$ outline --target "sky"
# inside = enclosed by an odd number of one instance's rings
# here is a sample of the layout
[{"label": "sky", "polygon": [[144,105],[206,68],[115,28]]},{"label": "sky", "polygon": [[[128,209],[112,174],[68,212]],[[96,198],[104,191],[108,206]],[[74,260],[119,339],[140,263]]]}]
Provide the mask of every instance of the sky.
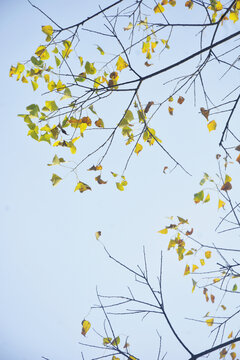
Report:
[{"label": "sky", "polygon": [[[192,94],[188,103],[178,110],[178,116],[159,118],[161,125],[161,135],[174,155],[193,176],[189,176],[179,168],[167,175],[162,174],[164,166],[173,166],[165,154],[157,148],[144,151],[131,159],[126,175],[129,184],[124,192],[118,192],[109,171],[121,172],[128,154],[125,149],[120,149],[121,141],[114,143],[111,157],[107,162],[108,172],[103,172],[103,179],[108,181],[107,187],[93,184],[93,190],[82,194],[73,192],[76,180],[70,174],[59,186],[53,187],[50,181],[53,169],[46,165],[50,163],[56,151],[46,143],[37,143],[27,136],[27,126],[17,114],[24,113],[26,106],[41,100],[41,92],[33,93],[31,87],[16,81],[8,76],[10,66],[28,59],[43,40],[41,25],[48,25],[49,21],[26,1],[3,0],[0,5],[3,54],[1,58],[2,88],[1,104],[2,122],[2,147],[1,206],[0,275],[1,296],[0,315],[0,360],[26,360],[39,359],[43,356],[51,360],[80,359],[82,351],[86,360],[98,355],[91,349],[81,346],[77,342],[95,343],[97,337],[92,328],[85,339],[81,334],[81,323],[86,317],[96,331],[103,332],[103,313],[89,309],[97,303],[96,286],[101,294],[126,294],[128,285],[141,295],[142,291],[131,275],[108,258],[103,246],[116,258],[131,266],[143,263],[143,246],[145,246],[151,274],[154,280],[158,273],[161,250],[166,250],[169,240],[156,233],[167,225],[167,217],[173,215],[188,218],[200,239],[225,243],[226,236],[217,237],[213,227],[217,223],[216,201],[203,208],[193,203],[193,194],[200,190],[199,183],[204,171],[214,174],[218,171],[215,156],[222,124],[216,134],[209,134],[205,123],[197,108],[192,107]],[[202,351],[198,339],[204,337],[207,345],[211,343],[205,324],[191,322],[183,317],[200,318],[212,307],[195,293],[191,294],[191,280],[183,276],[184,266],[176,260],[175,252],[164,254],[163,267],[163,285],[167,311],[177,330],[194,351]],[[128,334],[132,352],[143,359],[156,357],[158,349],[157,329],[163,337],[163,355],[167,350],[169,358],[185,359],[185,353],[177,344],[162,318],[149,317],[143,321],[138,317],[114,317],[112,321],[117,332],[123,340]],[[33,2],[63,26],[74,23],[96,12],[96,2],[37,0]],[[89,54],[93,58],[96,53],[96,43],[112,52],[116,51],[109,41],[102,43],[98,37],[91,39],[86,31],[80,41],[80,52]],[[112,100],[107,100],[106,105],[99,109],[105,116],[108,124],[119,115],[125,100],[124,95],[118,105]],[[146,84],[145,93],[152,91],[163,95],[157,79]],[[89,174],[83,168],[80,173],[84,181],[93,181]],[[84,141],[78,158],[84,156],[89,140]],[[95,231],[102,231],[101,241],[96,241]],[[177,43],[177,57],[181,52],[181,45]],[[138,67],[139,51],[134,58]],[[217,87],[213,83],[211,90],[217,93]],[[102,6],[108,5],[111,1],[101,1]],[[89,160],[89,168],[94,160]]]}]

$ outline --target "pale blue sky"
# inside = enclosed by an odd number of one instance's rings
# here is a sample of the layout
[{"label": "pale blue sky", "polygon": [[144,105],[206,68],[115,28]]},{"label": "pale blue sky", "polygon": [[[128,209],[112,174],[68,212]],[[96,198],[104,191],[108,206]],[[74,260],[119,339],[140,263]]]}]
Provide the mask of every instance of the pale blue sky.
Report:
[{"label": "pale blue sky", "polygon": [[[3,168],[1,179],[1,199],[0,282],[1,290],[0,313],[0,360],[37,360],[44,356],[52,360],[78,360],[84,350],[85,359],[91,358],[90,351],[81,347],[77,342],[84,340],[81,334],[81,321],[86,317],[98,331],[102,331],[102,314],[95,312],[89,313],[90,306],[96,302],[96,284],[102,293],[119,294],[124,293],[128,284],[134,284],[133,279],[108,259],[100,243],[96,241],[94,234],[97,230],[102,230],[102,241],[112,254],[131,265],[142,263],[142,246],[145,245],[153,275],[158,271],[160,251],[166,248],[169,240],[156,233],[166,225],[166,216],[177,215],[188,218],[196,229],[196,236],[203,240],[211,236],[211,242],[217,240],[214,231],[217,202],[208,204],[205,211],[193,203],[193,194],[199,190],[199,181],[204,171],[214,174],[217,170],[214,152],[222,128],[209,135],[204,119],[192,105],[191,95],[176,116],[160,118],[162,129],[161,135],[168,148],[194,176],[190,178],[178,168],[172,174],[165,176],[162,172],[164,165],[172,166],[169,160],[158,148],[145,150],[138,157],[134,154],[126,175],[129,185],[123,193],[117,190],[109,171],[121,172],[128,153],[118,149],[119,142],[113,149],[113,155],[107,162],[108,169],[103,174],[103,179],[109,182],[106,186],[96,186],[84,167],[81,176],[93,184],[93,191],[82,194],[73,192],[75,185],[75,177],[68,176],[64,182],[53,188],[50,181],[52,169],[45,165],[53,159],[55,152],[47,143],[38,143],[26,136],[28,130],[22,119],[16,115],[24,112],[27,105],[41,100],[41,92],[33,93],[31,87],[8,77],[9,67],[30,57],[44,38],[40,27],[50,23],[24,0],[2,0],[0,7],[1,15],[2,53],[1,57],[2,89],[1,103],[2,127],[1,149]],[[177,262],[175,254],[168,254],[164,258],[164,284],[167,307],[174,324],[186,342],[199,351],[199,338],[205,336],[208,343],[206,326],[182,320],[186,316],[200,318],[211,306],[198,299],[198,294],[191,294],[191,279],[183,278],[184,265]],[[158,319],[151,317],[142,322],[137,319],[113,320],[118,333],[123,337],[130,334],[131,351],[143,359],[156,356],[158,339],[155,328],[163,335],[163,350],[168,352],[170,359],[177,355],[181,359],[179,348],[165,325],[163,318]],[[62,25],[73,24],[96,11],[97,2],[36,0],[35,3]],[[104,45],[97,37],[90,44],[87,38],[81,38],[83,53],[95,54],[95,44]],[[109,118],[119,116],[114,103],[109,101],[106,108],[99,109]],[[157,79],[147,86],[162,94]],[[89,342],[94,342],[96,338],[91,330],[88,335]],[[103,7],[111,1],[101,1]],[[93,164],[95,160],[89,160],[89,166]],[[178,311],[175,303],[181,304]]]}]

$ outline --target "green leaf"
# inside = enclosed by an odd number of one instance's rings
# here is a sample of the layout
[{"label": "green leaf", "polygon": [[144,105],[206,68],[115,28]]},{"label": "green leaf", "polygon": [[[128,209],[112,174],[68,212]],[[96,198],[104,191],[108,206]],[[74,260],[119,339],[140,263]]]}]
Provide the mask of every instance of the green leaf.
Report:
[{"label": "green leaf", "polygon": [[29,112],[32,118],[33,117],[38,117],[38,113],[40,110],[37,104],[32,104],[30,105],[26,108]]},{"label": "green leaf", "polygon": [[235,291],[233,292],[237,291],[238,287],[237,288],[237,284],[234,284],[232,291]]},{"label": "green leaf", "polygon": [[99,50],[100,54],[103,55],[105,54],[103,50],[100,46],[97,46],[97,50]]},{"label": "green leaf", "polygon": [[62,178],[55,174],[53,174],[51,179],[53,187],[54,186],[56,186],[62,179]]},{"label": "green leaf", "polygon": [[64,93],[64,94],[61,98],[60,100],[64,100],[65,99],[73,97],[72,96],[71,92],[69,88],[65,88]]},{"label": "green leaf", "polygon": [[113,346],[118,346],[120,342],[120,340],[119,336],[115,338],[111,343]]},{"label": "green leaf", "polygon": [[203,201],[204,197],[204,193],[205,192],[201,191],[195,194],[194,195],[194,202],[196,203],[200,203],[198,202]]},{"label": "green leaf", "polygon": [[59,58],[55,56],[55,58],[56,66],[59,67],[61,63],[61,62]]},{"label": "green leaf", "polygon": [[32,56],[31,58],[31,62],[36,66],[38,66],[42,67],[43,63],[43,61],[42,60],[38,60],[36,57]]},{"label": "green leaf", "polygon": [[55,111],[58,110],[58,106],[56,105],[55,101],[45,101],[45,105],[47,109],[51,111]]},{"label": "green leaf", "polygon": [[85,65],[85,69],[87,74],[91,74],[92,75],[96,73],[96,68],[94,67],[94,63],[91,63],[87,61]]},{"label": "green leaf", "polygon": [[105,338],[103,338],[103,345],[105,346],[110,343],[111,343],[112,339],[113,338],[107,337]]}]

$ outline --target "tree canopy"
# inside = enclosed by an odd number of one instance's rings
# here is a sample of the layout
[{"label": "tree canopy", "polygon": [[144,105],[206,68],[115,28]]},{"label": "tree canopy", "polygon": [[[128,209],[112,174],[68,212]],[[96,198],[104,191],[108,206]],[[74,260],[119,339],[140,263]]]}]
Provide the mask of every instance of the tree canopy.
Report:
[{"label": "tree canopy", "polygon": [[[239,289],[240,266],[239,251],[240,208],[238,186],[239,182],[240,140],[238,119],[240,94],[239,75],[239,19],[240,1],[193,0],[185,1],[118,0],[96,8],[96,12],[74,24],[63,26],[54,18],[29,1],[32,7],[41,12],[46,23],[42,27],[43,39],[29,59],[11,66],[9,75],[18,81],[31,86],[35,94],[39,94],[37,103],[26,103],[26,110],[20,116],[26,124],[28,136],[38,143],[46,143],[54,149],[54,158],[46,159],[51,173],[52,186],[62,186],[62,191],[69,191],[68,185],[64,185],[64,179],[71,177],[72,189],[80,197],[88,196],[89,192],[107,191],[109,197],[113,191],[130,192],[132,186],[139,186],[144,210],[137,209],[131,216],[137,216],[138,211],[151,211],[155,199],[149,197],[144,182],[145,164],[142,168],[142,174],[128,180],[128,172],[136,163],[157,161],[152,167],[152,178],[161,171],[162,177],[168,177],[169,184],[167,188],[159,186],[156,192],[164,192],[170,197],[179,177],[183,175],[196,186],[196,192],[189,195],[196,207],[201,207],[203,214],[208,205],[216,220],[212,225],[219,237],[219,243],[195,235],[196,230],[191,221],[191,214],[176,214],[174,209],[167,220],[161,220],[162,226],[156,230],[163,243],[158,265],[159,272],[154,274],[148,269],[152,262],[148,255],[147,244],[143,247],[142,265],[137,265],[133,254],[130,266],[105,247],[101,229],[92,229],[97,241],[101,241],[107,257],[134,278],[136,285],[132,285],[127,294],[107,295],[97,291],[98,305],[94,307],[103,313],[103,327],[100,333],[89,335],[98,325],[86,317],[82,322],[82,336],[88,338],[80,344],[92,349],[92,358],[131,359],[142,359],[141,354],[134,346],[134,337],[129,341],[126,327],[124,336],[120,335],[112,319],[114,315],[135,316],[145,318],[162,316],[178,344],[185,352],[185,359],[197,359],[205,356],[234,359],[239,357]],[[176,307],[169,310],[166,305],[164,279],[168,256],[173,253],[181,265],[182,276],[189,279],[191,291],[202,297],[203,307],[210,306],[206,314],[199,313],[199,318],[189,319],[189,328],[195,322],[204,323],[206,336],[210,328],[212,336],[212,346],[191,346],[191,339],[182,339],[180,326],[173,321],[174,313],[180,313],[181,307],[176,301]],[[167,358],[168,341],[158,328],[159,348],[149,352],[149,357],[159,359]],[[216,164],[216,169],[209,169],[210,157]],[[203,174],[199,180],[195,178],[196,168]],[[128,226],[129,215],[122,214],[126,218],[123,226]],[[190,314],[182,314],[183,318],[190,318]],[[224,246],[221,238],[225,235]]]}]

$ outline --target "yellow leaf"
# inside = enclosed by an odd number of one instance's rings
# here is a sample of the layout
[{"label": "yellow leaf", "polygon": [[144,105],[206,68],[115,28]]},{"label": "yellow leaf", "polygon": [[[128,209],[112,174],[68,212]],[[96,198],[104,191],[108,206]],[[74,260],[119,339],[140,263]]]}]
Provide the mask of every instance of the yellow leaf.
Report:
[{"label": "yellow leaf", "polygon": [[220,11],[224,8],[223,7],[220,1],[217,1],[216,6],[215,4],[215,9],[216,11]]},{"label": "yellow leaf", "polygon": [[189,265],[186,265],[184,273],[184,276],[190,274],[190,269]]},{"label": "yellow leaf", "polygon": [[205,253],[205,257],[208,259],[212,258],[211,257],[211,251],[206,251]]},{"label": "yellow leaf", "polygon": [[54,186],[56,186],[62,179],[62,178],[55,174],[53,174],[51,179],[53,187]]},{"label": "yellow leaf", "polygon": [[117,70],[121,71],[125,68],[129,66],[128,65],[125,61],[120,55],[116,64],[117,68]]},{"label": "yellow leaf", "polygon": [[165,10],[163,6],[159,3],[154,7],[154,12],[157,13],[163,13]]},{"label": "yellow leaf", "polygon": [[185,7],[189,7],[187,8],[191,9],[193,8],[193,1],[192,0],[188,0],[187,2],[186,0]]},{"label": "yellow leaf", "polygon": [[138,142],[135,148],[134,152],[138,155],[141,150],[142,152],[143,146],[140,144]]},{"label": "yellow leaf", "polygon": [[210,132],[216,129],[217,125],[215,121],[213,120],[211,121],[207,124],[207,125],[209,132]]},{"label": "yellow leaf", "polygon": [[230,355],[232,359],[233,360],[236,358],[236,353],[235,352],[231,352]]},{"label": "yellow leaf", "polygon": [[82,193],[87,190],[91,190],[90,186],[84,183],[79,181],[76,187],[75,188],[74,192],[78,190],[81,192],[79,193]]},{"label": "yellow leaf", "polygon": [[222,305],[221,306],[223,310],[226,310],[226,306]]},{"label": "yellow leaf", "polygon": [[45,74],[44,77],[45,82],[47,82],[48,83],[50,79],[49,74]]},{"label": "yellow leaf", "polygon": [[233,334],[233,331],[231,331],[231,332],[228,336],[229,339],[232,338]]},{"label": "yellow leaf", "polygon": [[238,14],[235,10],[235,12],[230,12],[229,19],[233,21],[235,24],[236,20],[237,22],[239,18],[238,15]]},{"label": "yellow leaf", "polygon": [[197,282],[193,279],[192,280],[193,286],[192,290],[192,294],[194,292]]},{"label": "yellow leaf", "polygon": [[206,203],[210,201],[210,195],[208,194],[203,202],[204,203]]},{"label": "yellow leaf", "polygon": [[124,187],[121,183],[117,182],[116,181],[116,185],[118,189],[118,190],[123,191],[124,191]]},{"label": "yellow leaf", "polygon": [[174,0],[169,0],[169,4],[174,7],[176,5],[176,1]]},{"label": "yellow leaf", "polygon": [[175,109],[169,106],[168,109],[170,115],[173,115],[173,110]]},{"label": "yellow leaf", "polygon": [[47,51],[45,46],[39,46],[35,52],[36,55],[40,57],[41,60],[45,60],[49,59],[50,55],[49,55],[48,51]]},{"label": "yellow leaf", "polygon": [[28,83],[28,80],[24,77],[26,76],[22,76],[21,82],[22,81],[24,83]]},{"label": "yellow leaf", "polygon": [[86,336],[86,334],[89,330],[91,326],[90,322],[86,321],[88,320],[83,320],[82,323],[82,330],[81,334],[84,336]]},{"label": "yellow leaf", "polygon": [[220,199],[219,200],[218,205],[218,209],[221,209],[219,208],[224,207],[225,203],[225,202]]},{"label": "yellow leaf", "polygon": [[236,344],[234,343],[231,344],[231,349],[234,349],[236,346]]},{"label": "yellow leaf", "polygon": [[205,260],[204,259],[200,259],[200,262],[203,267],[205,264]]},{"label": "yellow leaf", "polygon": [[108,337],[107,338],[103,338],[103,345],[105,346],[110,343],[111,343],[112,339],[113,338]]},{"label": "yellow leaf", "polygon": [[228,175],[226,173],[225,178],[225,184],[227,182],[231,182],[232,180],[232,178]]},{"label": "yellow leaf", "polygon": [[216,278],[212,280],[214,281],[212,282],[216,283],[222,280],[220,278]]},{"label": "yellow leaf", "polygon": [[38,84],[36,82],[32,81],[31,80],[32,86],[34,91],[36,91],[37,87],[38,89]]},{"label": "yellow leaf", "polygon": [[220,353],[220,359],[225,358],[225,357],[227,353],[227,351],[225,347]]},{"label": "yellow leaf", "polygon": [[42,32],[46,34],[47,35],[52,36],[53,32],[53,29],[51,25],[46,25],[48,26],[42,26]]},{"label": "yellow leaf", "polygon": [[193,264],[192,267],[192,272],[196,271],[199,267],[198,266]]},{"label": "yellow leaf", "polygon": [[167,234],[168,233],[168,229],[167,228],[163,229],[157,232],[163,234]]},{"label": "yellow leaf", "polygon": [[52,81],[48,83],[48,87],[47,85],[49,91],[53,91],[56,87],[56,85],[54,81]]},{"label": "yellow leaf", "polygon": [[127,27],[124,27],[124,31],[131,30],[129,29],[133,28],[133,23],[132,25],[131,21]]},{"label": "yellow leaf", "polygon": [[101,231],[97,231],[95,234],[96,239],[98,240],[101,235]]},{"label": "yellow leaf", "polygon": [[172,96],[170,97],[169,97],[168,101],[171,102],[174,100]]},{"label": "yellow leaf", "polygon": [[206,322],[208,326],[212,326],[214,322],[214,318],[210,318],[212,319],[207,319]]}]

